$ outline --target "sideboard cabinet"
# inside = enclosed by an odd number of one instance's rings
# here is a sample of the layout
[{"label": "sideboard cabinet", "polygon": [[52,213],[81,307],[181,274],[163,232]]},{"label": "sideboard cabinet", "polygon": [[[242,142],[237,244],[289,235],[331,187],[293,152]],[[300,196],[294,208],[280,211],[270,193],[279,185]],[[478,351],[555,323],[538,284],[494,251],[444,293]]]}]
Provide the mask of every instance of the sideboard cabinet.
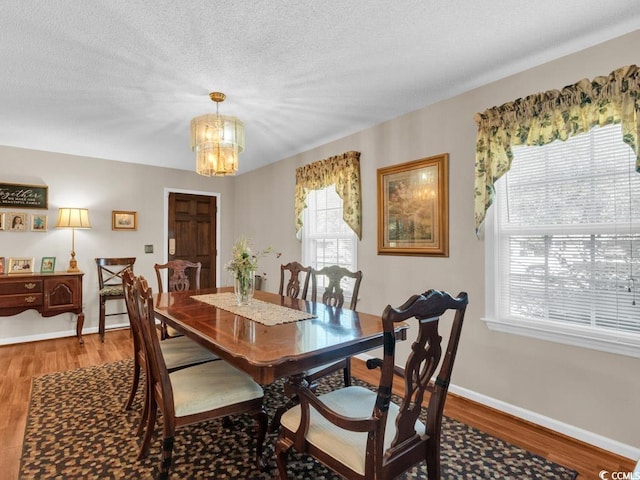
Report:
[{"label": "sideboard cabinet", "polygon": [[53,273],[6,274],[0,276],[0,316],[11,316],[30,309],[36,309],[44,318],[64,313],[75,313],[77,317],[76,333],[80,343],[84,343],[82,337],[82,330],[84,322],[84,317],[82,299],[82,279],[84,274],[80,272],[74,273],[57,272]]}]

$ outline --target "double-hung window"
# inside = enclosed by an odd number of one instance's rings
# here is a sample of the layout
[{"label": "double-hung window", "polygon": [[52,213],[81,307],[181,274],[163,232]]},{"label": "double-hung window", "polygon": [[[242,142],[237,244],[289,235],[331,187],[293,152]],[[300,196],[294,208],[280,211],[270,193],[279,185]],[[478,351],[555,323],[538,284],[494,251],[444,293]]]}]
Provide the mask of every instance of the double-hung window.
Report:
[{"label": "double-hung window", "polygon": [[[356,235],[343,219],[343,201],[336,192],[334,184],[325,188],[310,191],[306,200],[307,208],[303,211],[304,219],[302,231],[302,263],[318,269],[331,265],[338,265],[353,271],[357,270],[357,257],[356,253],[357,239]],[[342,288],[348,298],[353,286],[346,280]],[[318,276],[318,287],[320,291],[325,290],[324,277]]]},{"label": "double-hung window", "polygon": [[623,140],[620,124],[592,128],[589,132],[541,146],[514,146],[511,169],[496,182],[495,208],[490,209],[486,226],[487,316],[485,320],[489,328],[640,357],[640,174],[635,172],[635,154]]}]

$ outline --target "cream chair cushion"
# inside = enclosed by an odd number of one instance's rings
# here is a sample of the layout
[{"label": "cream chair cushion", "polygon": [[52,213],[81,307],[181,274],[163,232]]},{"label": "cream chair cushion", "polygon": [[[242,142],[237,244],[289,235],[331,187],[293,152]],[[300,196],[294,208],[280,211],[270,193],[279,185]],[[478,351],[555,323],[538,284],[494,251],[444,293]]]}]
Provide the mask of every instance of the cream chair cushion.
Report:
[{"label": "cream chair cushion", "polygon": [[[365,474],[365,460],[367,433],[347,431],[336,426],[327,420],[311,407],[310,424],[306,439],[313,445],[361,475]],[[358,386],[350,386],[319,396],[319,400],[336,412],[347,417],[356,418],[365,418],[372,413],[377,394],[366,388]],[[386,426],[384,442],[384,451],[388,449],[396,433],[395,423],[399,410],[397,405],[390,403]],[[289,430],[296,432],[300,423],[301,407],[297,405],[284,413],[281,419],[281,424]],[[422,436],[425,432],[425,426],[417,420],[415,427],[418,434]]]},{"label": "cream chair cushion", "polygon": [[204,347],[186,337],[176,337],[167,339],[160,342],[160,347],[168,370],[171,370],[182,367],[219,359],[217,356]]},{"label": "cream chair cushion", "polygon": [[205,411],[216,409],[241,402],[263,397],[263,389],[247,375],[222,361],[215,361],[186,368],[170,373],[170,378],[173,392],[175,413],[176,417],[180,417]]}]

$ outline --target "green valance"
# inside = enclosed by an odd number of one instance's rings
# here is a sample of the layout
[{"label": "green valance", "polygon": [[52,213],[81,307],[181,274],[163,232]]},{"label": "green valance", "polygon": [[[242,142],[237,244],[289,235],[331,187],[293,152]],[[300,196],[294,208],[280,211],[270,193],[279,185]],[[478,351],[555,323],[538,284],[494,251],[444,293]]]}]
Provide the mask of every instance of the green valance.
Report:
[{"label": "green valance", "polygon": [[617,69],[607,76],[598,76],[591,81],[584,79],[559,91],[553,90],[522,98],[488,110],[474,117],[478,125],[475,168],[475,206],[474,215],[477,232],[485,219],[486,211],[493,202],[495,182],[510,169],[513,156],[511,147],[517,145],[543,145],[588,131],[594,127],[621,122],[624,142],[632,148],[636,155],[636,169],[640,174],[640,72],[638,66],[632,65]]},{"label": "green valance", "polygon": [[306,199],[309,191],[323,189],[335,183],[336,192],[343,199],[343,217],[345,221],[361,240],[361,222],[362,214],[360,168],[359,160],[360,152],[350,151],[341,155],[332,157],[305,165],[296,169],[295,208],[295,218],[296,232],[298,236],[303,225],[302,216],[303,211],[306,206]]}]

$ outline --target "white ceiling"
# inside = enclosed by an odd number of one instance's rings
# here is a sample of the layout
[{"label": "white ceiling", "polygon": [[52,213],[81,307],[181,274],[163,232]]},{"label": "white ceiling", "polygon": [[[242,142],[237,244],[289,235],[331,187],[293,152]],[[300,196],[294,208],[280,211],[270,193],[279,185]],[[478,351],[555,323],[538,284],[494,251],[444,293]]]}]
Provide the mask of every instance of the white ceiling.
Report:
[{"label": "white ceiling", "polygon": [[2,0],[0,4],[0,144],[138,163],[193,170],[195,161],[189,147],[189,119],[216,109],[208,97],[209,91],[223,91],[228,99],[220,105],[220,113],[239,117],[245,123],[246,149],[240,158],[240,173],[249,171],[517,72],[588,47],[640,28],[639,0],[543,0],[531,1],[495,0],[250,0],[83,0]]}]

